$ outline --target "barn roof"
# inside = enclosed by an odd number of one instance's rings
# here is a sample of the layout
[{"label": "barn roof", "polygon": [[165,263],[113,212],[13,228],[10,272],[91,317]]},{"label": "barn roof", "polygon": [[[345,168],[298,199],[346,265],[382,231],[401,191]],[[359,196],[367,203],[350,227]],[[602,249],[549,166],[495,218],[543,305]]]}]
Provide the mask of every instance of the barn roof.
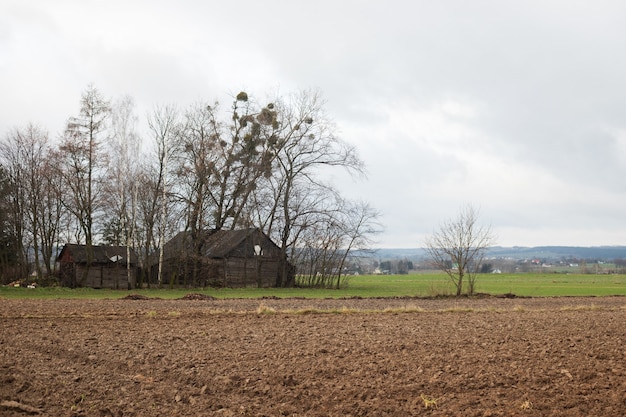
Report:
[{"label": "barn roof", "polygon": [[[212,258],[222,258],[226,257],[235,251],[250,236],[256,234],[270,244],[274,245],[270,238],[257,228],[248,228],[250,229],[230,230],[204,230],[199,232],[198,239],[202,240],[201,248],[204,256]],[[183,231],[179,233],[164,245],[164,253],[166,257],[174,256],[192,249],[192,237],[190,232]]]},{"label": "barn roof", "polygon": [[258,231],[258,229],[243,229],[241,230],[221,230],[215,231],[208,236],[205,242],[204,251],[207,257],[220,258],[225,257],[235,249],[250,235]]},{"label": "barn roof", "polygon": [[[126,263],[127,250],[127,246],[100,246],[92,245],[93,255],[92,263],[104,263],[113,262]],[[63,248],[57,257],[57,261],[63,258],[64,253],[69,252],[76,263],[87,263],[87,256],[86,245],[74,244],[67,243]],[[130,264],[137,264],[137,255],[131,248],[130,255]]]}]

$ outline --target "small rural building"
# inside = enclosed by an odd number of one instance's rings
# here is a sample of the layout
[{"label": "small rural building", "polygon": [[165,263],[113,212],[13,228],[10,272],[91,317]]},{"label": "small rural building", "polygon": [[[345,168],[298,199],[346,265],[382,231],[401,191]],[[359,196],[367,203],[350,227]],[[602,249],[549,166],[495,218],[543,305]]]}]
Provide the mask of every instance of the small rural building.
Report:
[{"label": "small rural building", "polygon": [[81,287],[123,289],[135,288],[137,276],[137,257],[134,251],[130,250],[130,283],[128,278],[127,261],[127,248],[123,246],[91,246],[92,253],[91,262],[88,266],[88,249],[87,245],[71,244],[66,244],[58,255],[56,260],[59,264],[60,283],[64,286],[73,287]]},{"label": "small rural building", "polygon": [[[258,228],[237,230],[205,230],[197,232],[194,237],[191,232],[180,232],[164,245],[163,250],[162,283],[166,285],[180,285],[192,287],[274,287],[281,281],[285,286],[293,283],[293,268],[282,255],[279,247],[265,234]],[[158,255],[151,261],[151,276],[154,283],[158,276]],[[278,279],[286,275],[286,279]]]}]

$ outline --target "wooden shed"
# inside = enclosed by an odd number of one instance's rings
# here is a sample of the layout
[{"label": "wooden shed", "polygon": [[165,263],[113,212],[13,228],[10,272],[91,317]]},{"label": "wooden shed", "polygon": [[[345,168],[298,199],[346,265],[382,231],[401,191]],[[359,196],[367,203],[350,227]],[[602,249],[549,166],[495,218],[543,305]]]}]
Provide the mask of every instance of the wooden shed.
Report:
[{"label": "wooden shed", "polygon": [[115,289],[130,289],[135,287],[137,276],[137,257],[134,251],[130,250],[130,283],[129,280],[127,266],[127,248],[123,246],[91,246],[92,254],[90,263],[88,266],[88,249],[87,245],[71,244],[66,244],[59,254],[56,260],[59,264],[60,282],[62,286],[75,287],[108,288]]},{"label": "wooden shed", "polygon": [[[228,287],[274,287],[279,282],[293,283],[293,269],[283,257],[280,248],[265,234],[258,228],[237,230],[207,230],[196,233],[195,237],[189,232],[180,232],[163,246],[164,256],[162,278],[162,283],[169,285]],[[151,266],[151,274],[153,281],[158,277],[158,261],[155,256]],[[283,280],[278,280],[285,272],[289,276]]]}]

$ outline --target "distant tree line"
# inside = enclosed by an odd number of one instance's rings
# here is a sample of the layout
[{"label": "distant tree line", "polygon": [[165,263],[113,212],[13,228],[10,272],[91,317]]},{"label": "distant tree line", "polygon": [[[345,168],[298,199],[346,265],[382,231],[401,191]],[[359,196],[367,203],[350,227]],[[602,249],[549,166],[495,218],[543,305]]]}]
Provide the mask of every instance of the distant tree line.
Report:
[{"label": "distant tree line", "polygon": [[138,282],[148,283],[146,271],[150,259],[162,259],[162,244],[180,230],[197,237],[202,230],[258,227],[278,244],[284,257],[297,267],[298,282],[327,287],[340,285],[346,260],[352,250],[367,248],[378,229],[378,213],[367,203],[346,200],[323,176],[330,169],[342,169],[356,175],[363,175],[364,167],[354,148],[336,136],[335,126],[325,113],[323,100],[318,92],[306,91],[260,104],[241,91],[226,110],[218,103],[198,103],[182,109],[175,105],[157,106],[147,115],[145,133],[141,133],[133,98],[106,99],[96,87],[90,85],[82,94],[77,115],[68,118],[64,131],[53,141],[44,128],[33,124],[12,129],[0,141],[0,279],[5,282],[32,274],[41,280],[54,276],[54,260],[60,246],[68,242],[85,244],[89,248],[97,244],[124,246],[138,253],[144,273]]},{"label": "distant tree line", "polygon": [[397,260],[389,260],[381,261],[378,265],[381,272],[393,274],[408,274],[410,270],[414,270],[414,266],[412,261],[405,259],[401,259]]}]

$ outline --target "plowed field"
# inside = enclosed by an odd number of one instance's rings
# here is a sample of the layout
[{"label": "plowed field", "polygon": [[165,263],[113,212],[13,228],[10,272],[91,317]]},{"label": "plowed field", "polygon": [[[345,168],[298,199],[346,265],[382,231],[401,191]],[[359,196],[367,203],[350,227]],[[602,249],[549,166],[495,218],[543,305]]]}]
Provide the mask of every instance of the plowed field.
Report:
[{"label": "plowed field", "polygon": [[591,298],[423,300],[419,299],[271,300],[0,300],[0,416],[44,415],[49,416],[473,416],[626,416],[626,297]]}]

